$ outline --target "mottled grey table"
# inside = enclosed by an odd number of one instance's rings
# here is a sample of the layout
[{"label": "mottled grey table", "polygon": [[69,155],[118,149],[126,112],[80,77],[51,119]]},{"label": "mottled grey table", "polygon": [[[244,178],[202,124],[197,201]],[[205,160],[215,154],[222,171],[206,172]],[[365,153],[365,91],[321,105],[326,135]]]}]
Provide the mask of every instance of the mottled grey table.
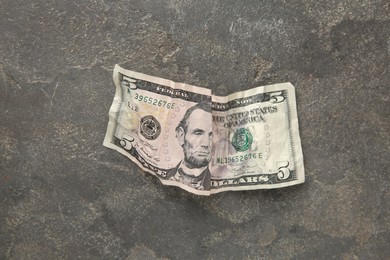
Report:
[{"label": "mottled grey table", "polygon": [[[290,259],[390,259],[390,163],[390,4],[388,0],[353,0],[193,1],[166,0],[104,1],[42,1],[0,0],[0,259]],[[216,94],[223,95],[261,85],[290,81],[296,86],[298,109],[307,180],[303,185],[277,190],[223,193],[208,197],[195,196],[177,188],[164,186],[154,177],[141,171],[127,158],[102,146],[108,118],[107,114],[114,95],[112,70],[115,63],[140,72],[213,89]]]}]

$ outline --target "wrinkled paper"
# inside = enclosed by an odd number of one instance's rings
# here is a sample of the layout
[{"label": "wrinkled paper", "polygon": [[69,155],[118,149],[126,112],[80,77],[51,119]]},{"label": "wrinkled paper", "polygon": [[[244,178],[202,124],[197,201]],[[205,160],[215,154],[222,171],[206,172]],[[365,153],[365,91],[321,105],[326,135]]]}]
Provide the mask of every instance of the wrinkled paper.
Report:
[{"label": "wrinkled paper", "polygon": [[176,186],[198,195],[206,195],[231,190],[245,190],[279,188],[304,183],[304,165],[298,126],[294,85],[286,83],[258,87],[222,97],[213,95],[210,89],[193,86],[143,74],[124,69],[116,64],[113,76],[116,87],[116,93],[110,110],[108,127],[103,146],[111,148],[126,156],[144,170],[158,177],[163,184]]}]

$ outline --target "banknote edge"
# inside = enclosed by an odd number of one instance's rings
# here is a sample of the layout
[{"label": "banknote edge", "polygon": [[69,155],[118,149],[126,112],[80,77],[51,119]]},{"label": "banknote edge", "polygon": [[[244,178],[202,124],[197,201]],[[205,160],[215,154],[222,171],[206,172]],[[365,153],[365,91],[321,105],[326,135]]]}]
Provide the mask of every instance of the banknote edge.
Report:
[{"label": "banknote edge", "polygon": [[297,174],[298,180],[301,184],[305,182],[305,172],[304,161],[302,145],[301,140],[299,123],[298,112],[298,105],[296,99],[296,93],[295,86],[291,83],[289,81],[288,86],[292,93],[294,103],[289,106],[291,111],[290,112],[292,119],[290,122],[291,126],[292,136],[297,138],[294,143],[295,143],[294,151],[295,155],[295,158],[297,162],[297,173],[301,172],[301,175]]},{"label": "banknote edge", "polygon": [[211,195],[216,194],[221,192],[234,191],[256,190],[267,190],[283,188],[299,185],[304,183],[304,181],[300,180],[295,180],[293,181],[285,182],[278,184],[264,184],[254,185],[248,186],[250,185],[245,186],[229,187],[225,187],[217,189],[212,189],[211,191]]},{"label": "banknote edge", "polygon": [[269,88],[273,90],[271,91],[285,90],[283,89],[289,88],[295,90],[295,88],[292,84],[291,82],[284,82],[282,83],[277,83],[275,84],[258,86],[253,88],[241,91],[235,92],[225,96],[223,96],[215,95],[212,91],[212,99],[216,101],[223,100],[225,99],[228,100],[232,99],[235,96],[241,97],[242,96],[248,96],[256,94],[258,94],[258,90],[261,90],[262,93],[271,92],[270,90],[266,90]]},{"label": "banknote edge", "polygon": [[158,77],[130,70],[122,68],[120,65],[116,64],[114,68],[114,74],[118,72],[124,75],[142,80],[147,81],[165,86],[168,86],[174,89],[177,89],[190,90],[197,93],[205,95],[212,95],[212,90],[209,89],[204,87],[201,87],[185,83],[180,82],[176,82],[168,79]]}]

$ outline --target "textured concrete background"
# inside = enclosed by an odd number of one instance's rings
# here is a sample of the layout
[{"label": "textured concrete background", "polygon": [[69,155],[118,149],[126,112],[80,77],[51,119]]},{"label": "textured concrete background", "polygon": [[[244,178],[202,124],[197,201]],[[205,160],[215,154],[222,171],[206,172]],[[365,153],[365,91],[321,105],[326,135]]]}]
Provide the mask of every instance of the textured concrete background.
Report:
[{"label": "textured concrete background", "polygon": [[[0,0],[0,259],[331,259],[389,259],[390,255],[390,90],[390,2],[386,0],[278,0],[260,1],[168,0],[158,1],[146,0],[122,1]],[[301,135],[305,160],[307,182],[303,185],[277,190],[241,192],[228,192],[209,197],[198,197],[174,187],[165,187],[154,177],[141,171],[127,158],[102,146],[108,119],[107,114],[114,95],[112,70],[115,63],[136,71],[213,89],[216,94],[223,95],[260,85],[290,81],[296,86]]]}]

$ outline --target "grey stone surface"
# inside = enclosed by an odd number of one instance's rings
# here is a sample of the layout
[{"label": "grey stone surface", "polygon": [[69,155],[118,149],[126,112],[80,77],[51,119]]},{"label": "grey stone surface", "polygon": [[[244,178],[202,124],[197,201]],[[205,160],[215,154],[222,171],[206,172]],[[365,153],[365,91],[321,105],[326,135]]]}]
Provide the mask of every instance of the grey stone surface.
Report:
[{"label": "grey stone surface", "polygon": [[[0,259],[374,259],[388,259],[390,255],[390,90],[390,4],[388,0],[319,0],[220,1],[206,0],[62,1],[58,0],[42,1],[0,0]],[[304,185],[277,190],[223,193],[208,197],[195,196],[174,187],[165,187],[154,177],[141,171],[127,158],[102,146],[108,118],[107,114],[114,95],[112,70],[115,63],[136,71],[209,88],[222,95],[260,85],[290,81],[296,86],[299,117],[307,180]]]}]

